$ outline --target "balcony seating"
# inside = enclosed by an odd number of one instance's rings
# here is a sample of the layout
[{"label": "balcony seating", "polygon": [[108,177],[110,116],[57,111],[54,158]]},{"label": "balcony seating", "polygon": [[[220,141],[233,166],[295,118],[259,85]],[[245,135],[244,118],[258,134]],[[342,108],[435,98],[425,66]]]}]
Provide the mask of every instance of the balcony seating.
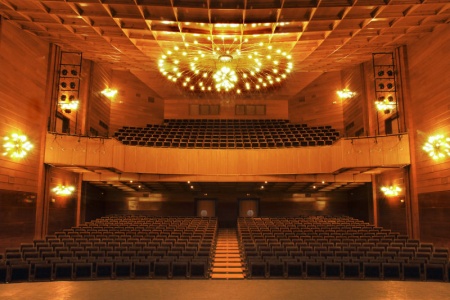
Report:
[{"label": "balcony seating", "polygon": [[285,120],[274,119],[262,120],[218,120],[214,119],[210,120],[170,119],[159,125],[148,125],[144,127],[134,127],[124,126],[114,133],[114,137],[122,143],[126,145],[169,148],[199,148],[224,149],[284,148],[310,146],[323,146],[332,145],[339,137],[339,132],[329,126],[321,126],[309,127],[305,124],[295,124]]}]

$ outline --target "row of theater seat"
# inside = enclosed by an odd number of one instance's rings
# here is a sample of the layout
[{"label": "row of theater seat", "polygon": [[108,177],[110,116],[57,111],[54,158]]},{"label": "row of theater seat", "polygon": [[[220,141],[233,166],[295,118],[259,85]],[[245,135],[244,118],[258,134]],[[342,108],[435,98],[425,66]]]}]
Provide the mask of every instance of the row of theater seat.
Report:
[{"label": "row of theater seat", "polygon": [[148,125],[144,127],[131,127],[125,126],[113,134],[115,138],[125,144],[130,145],[158,147],[191,148],[270,148],[332,145],[339,137],[339,132],[329,126],[323,126],[309,127],[305,124],[292,124],[285,120],[167,120],[161,125]]},{"label": "row of theater seat", "polygon": [[48,236],[42,240],[35,240],[31,243],[22,243],[20,248],[6,249],[5,254],[0,255],[0,282],[15,282],[51,280],[137,278],[208,278],[210,269],[211,257],[216,238],[217,222],[216,218],[154,218],[142,216],[109,216],[69,229]]},{"label": "row of theater seat", "polygon": [[362,279],[413,280],[428,280],[447,281],[450,267],[448,249],[435,247],[430,243],[422,243],[417,240],[413,240],[404,235],[377,227],[349,217],[319,217],[315,216],[300,218],[239,218],[238,223],[238,233],[242,249],[244,253],[249,278],[328,278],[339,279],[343,278]]}]

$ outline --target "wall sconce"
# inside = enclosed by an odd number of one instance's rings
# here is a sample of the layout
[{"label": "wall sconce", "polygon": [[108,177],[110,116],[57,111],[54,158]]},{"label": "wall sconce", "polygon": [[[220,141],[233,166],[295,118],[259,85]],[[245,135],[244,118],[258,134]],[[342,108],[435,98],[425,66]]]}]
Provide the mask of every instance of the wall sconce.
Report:
[{"label": "wall sconce", "polygon": [[27,136],[23,135],[20,135],[16,133],[14,133],[9,136],[4,137],[5,144],[4,142],[3,146],[4,150],[3,156],[8,156],[11,158],[20,158],[18,159],[25,157],[28,153],[33,147],[33,145],[28,141]]},{"label": "wall sconce", "polygon": [[400,195],[398,194],[403,190],[400,187],[396,186],[383,186],[385,187],[381,187],[381,190],[386,197],[392,197]]},{"label": "wall sconce", "polygon": [[337,91],[337,93],[339,97],[339,98],[344,99],[348,99],[353,97],[357,94],[356,93],[351,91],[348,89],[344,89]]},{"label": "wall sconce", "polygon": [[58,104],[62,110],[66,113],[70,113],[73,111],[71,110],[76,110],[78,109],[79,101],[77,100],[70,100],[70,97],[68,102],[64,101],[59,102]]},{"label": "wall sconce", "polygon": [[72,186],[69,186],[59,185],[55,187],[52,190],[56,195],[61,196],[68,196],[72,194],[75,190],[76,189]]},{"label": "wall sconce", "polygon": [[374,102],[378,111],[383,112],[385,113],[383,114],[389,114],[393,110],[396,108],[396,102],[389,100],[393,97],[389,98],[381,98],[380,96],[380,100]]},{"label": "wall sconce", "polygon": [[430,136],[427,141],[423,147],[423,150],[427,152],[429,156],[436,160],[443,158],[445,158],[445,156],[450,156],[450,138],[446,137],[443,135],[436,135],[434,136]]},{"label": "wall sconce", "polygon": [[117,90],[108,88],[106,88],[100,92],[108,98],[113,98],[118,92]]}]

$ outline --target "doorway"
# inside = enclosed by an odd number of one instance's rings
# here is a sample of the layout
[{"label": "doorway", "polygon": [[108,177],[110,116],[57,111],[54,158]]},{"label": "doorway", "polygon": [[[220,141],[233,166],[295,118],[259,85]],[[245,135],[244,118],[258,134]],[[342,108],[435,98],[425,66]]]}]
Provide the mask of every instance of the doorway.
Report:
[{"label": "doorway", "polygon": [[251,199],[245,198],[247,199],[238,199],[239,211],[239,217],[259,217],[259,203],[260,199],[254,198],[256,199]]},{"label": "doorway", "polygon": [[201,217],[215,217],[216,215],[216,205],[217,199],[195,199],[196,205],[196,216]]}]

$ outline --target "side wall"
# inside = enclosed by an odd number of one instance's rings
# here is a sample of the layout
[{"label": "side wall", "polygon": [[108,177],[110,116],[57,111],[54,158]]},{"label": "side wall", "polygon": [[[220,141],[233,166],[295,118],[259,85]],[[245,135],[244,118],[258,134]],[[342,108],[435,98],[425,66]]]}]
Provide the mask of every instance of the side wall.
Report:
[{"label": "side wall", "polygon": [[5,243],[13,242],[10,237],[14,237],[16,245],[22,242],[31,241],[34,235],[34,224],[36,208],[36,204],[41,182],[43,159],[42,153],[44,147],[48,113],[51,103],[46,101],[46,86],[49,50],[49,44],[13,26],[0,18],[0,138],[16,133],[26,134],[34,146],[29,155],[20,160],[12,159],[0,154],[0,209],[2,216],[0,216],[0,252]]},{"label": "side wall", "polygon": [[112,73],[112,88],[117,89],[118,93],[115,98],[111,100],[110,131],[112,133],[123,126],[129,126],[144,127],[148,124],[158,124],[162,123],[164,116],[164,101],[156,95],[151,89],[130,72],[114,70]]},{"label": "side wall", "polygon": [[[165,101],[164,118],[167,119],[246,119],[288,119],[288,104],[287,100],[267,100],[254,98],[245,99],[247,98],[225,98],[223,99],[176,99],[178,100],[166,99]],[[265,105],[265,114],[248,114],[244,115],[236,114],[236,105],[247,105],[251,106],[256,105]],[[191,112],[191,105],[219,105],[220,107],[218,115],[202,115],[197,112]]]},{"label": "side wall", "polygon": [[450,207],[450,157],[437,161],[431,158],[421,149],[429,136],[439,134],[450,137],[450,70],[449,66],[450,40],[450,26],[442,25],[431,34],[426,36],[416,43],[407,48],[410,85],[410,95],[411,105],[409,106],[414,127],[410,129],[414,142],[416,151],[412,161],[416,163],[412,167],[416,173],[416,187],[418,196],[419,216],[421,239],[450,247],[450,221],[449,217]]},{"label": "side wall", "polygon": [[342,103],[338,98],[336,91],[342,89],[341,76],[340,72],[329,72],[321,75],[300,92],[295,98],[289,101],[289,120],[293,123],[304,123],[310,126],[316,126],[329,125],[343,133],[344,126],[343,119],[343,108]]},{"label": "side wall", "polygon": [[[405,185],[406,187],[407,174],[405,170],[401,169],[396,169],[392,171],[388,171],[376,176],[375,183],[377,189],[376,192],[376,199],[378,214],[378,225],[385,228],[405,234],[407,234],[406,206]],[[397,186],[402,188],[402,190],[398,196],[390,197],[385,196],[381,190],[382,186]]]}]

